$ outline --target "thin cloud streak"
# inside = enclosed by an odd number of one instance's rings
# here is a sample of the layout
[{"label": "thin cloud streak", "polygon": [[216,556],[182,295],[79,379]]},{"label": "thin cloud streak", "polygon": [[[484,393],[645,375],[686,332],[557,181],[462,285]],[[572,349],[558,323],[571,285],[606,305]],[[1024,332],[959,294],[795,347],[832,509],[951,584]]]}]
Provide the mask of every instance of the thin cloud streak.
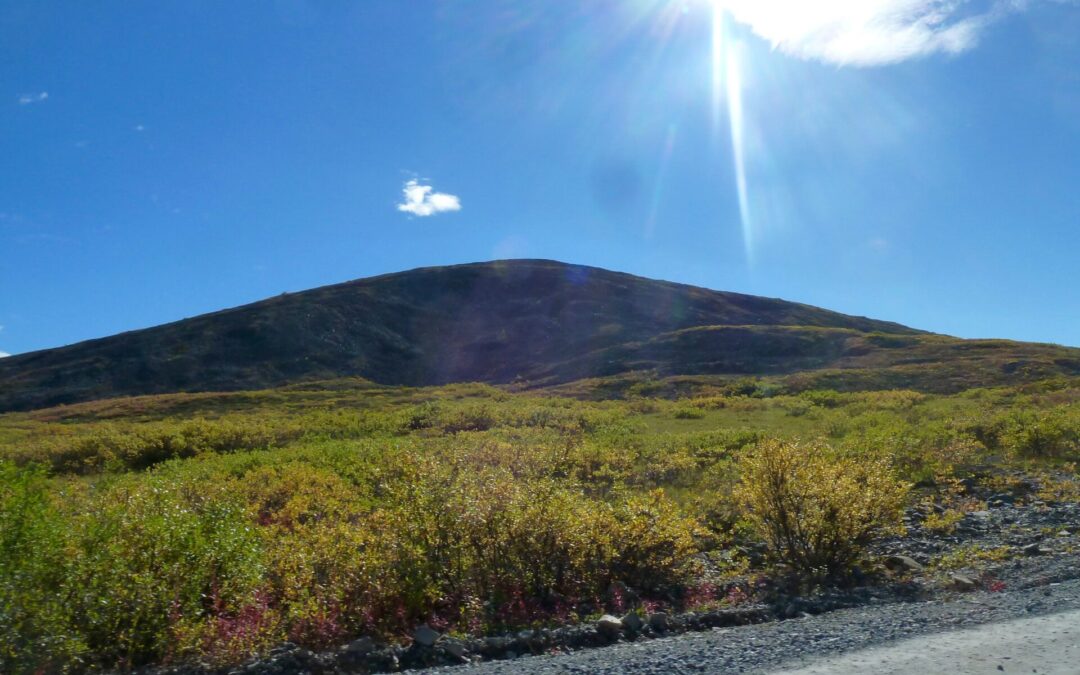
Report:
[{"label": "thin cloud streak", "polygon": [[821,0],[814,2],[793,2],[789,0],[721,0],[721,5],[740,23],[748,25],[757,34],[771,43],[775,49],[795,57],[848,66],[881,66],[938,53],[958,54],[976,46],[985,28],[1004,15],[1027,8],[1031,2],[1014,0]]},{"label": "thin cloud streak", "polygon": [[422,185],[416,179],[406,182],[402,189],[404,201],[397,205],[397,210],[420,217],[426,217],[446,212],[461,211],[460,197],[447,193],[435,192],[431,185]]},{"label": "thin cloud streak", "polygon": [[49,95],[45,90],[40,92],[19,94],[17,97],[17,101],[19,105],[28,105],[43,102],[48,99]]}]

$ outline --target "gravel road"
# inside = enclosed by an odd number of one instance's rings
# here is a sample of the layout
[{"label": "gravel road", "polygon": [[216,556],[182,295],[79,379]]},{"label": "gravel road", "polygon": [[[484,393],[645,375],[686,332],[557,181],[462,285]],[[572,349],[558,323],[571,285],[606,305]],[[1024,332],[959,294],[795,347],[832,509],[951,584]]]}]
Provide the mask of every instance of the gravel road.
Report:
[{"label": "gravel road", "polygon": [[[931,601],[864,606],[774,623],[722,629],[655,640],[622,643],[606,648],[559,655],[530,657],[441,670],[460,673],[771,673],[793,668],[819,668],[790,671],[801,673],[867,673],[1000,672],[996,666],[1004,663],[1005,672],[1020,672],[1010,660],[986,661],[990,668],[964,671],[954,662],[933,664],[934,652],[924,653],[930,659],[907,664],[902,660],[914,650],[923,650],[925,644],[950,645],[971,651],[980,639],[997,640],[999,636],[1012,636],[1011,642],[1000,642],[983,652],[986,657],[1009,656],[1010,644],[1019,649],[1028,641],[1036,653],[1057,635],[1071,640],[1073,663],[1037,666],[1039,672],[1080,673],[1080,656],[1077,652],[1076,638],[1080,625],[1080,579],[1052,581],[1063,576],[1080,576],[1080,560],[1064,555],[1057,561],[1034,568],[1025,564],[1023,574],[1029,583],[1014,585],[1012,590],[997,593],[977,592]],[[878,666],[853,667],[854,661],[816,661],[838,656],[877,659]],[[990,633],[958,634],[955,630],[976,626],[989,627]],[[1047,617],[1040,623],[1005,624],[1020,618],[1028,622],[1034,617]],[[1038,637],[1038,630],[1073,630],[1069,635],[1049,633]],[[931,635],[936,642],[898,642]],[[836,662],[838,670],[819,669]],[[954,632],[940,643],[942,633]]]},{"label": "gravel road", "polygon": [[1075,611],[987,625],[908,639],[885,646],[860,650],[846,655],[813,659],[808,666],[778,671],[773,675],[899,675],[907,673],[930,673],[946,671],[955,675],[973,675],[992,672],[1073,675],[1080,671],[1080,613]]}]

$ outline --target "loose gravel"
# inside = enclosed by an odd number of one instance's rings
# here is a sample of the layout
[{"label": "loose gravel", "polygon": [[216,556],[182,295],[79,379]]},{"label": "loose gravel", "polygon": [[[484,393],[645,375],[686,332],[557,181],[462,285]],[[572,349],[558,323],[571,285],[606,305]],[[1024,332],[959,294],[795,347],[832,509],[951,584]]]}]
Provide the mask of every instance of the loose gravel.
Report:
[{"label": "loose gravel", "polygon": [[860,650],[836,656],[813,659],[803,666],[778,672],[772,675],[901,675],[947,672],[951,675],[980,675],[996,671],[1004,673],[1040,673],[1044,675],[1076,675],[1080,668],[1080,610],[1021,619],[907,639],[881,647]]},{"label": "loose gravel", "polygon": [[797,667],[812,657],[840,654],[917,636],[1049,613],[1080,610],[1080,580],[1076,579],[999,593],[979,592],[949,599],[849,608],[820,615],[760,625],[743,626],[649,641],[617,644],[611,647],[568,654],[531,657],[452,669],[456,672],[492,674],[513,673],[593,673],[598,675],[620,673],[765,673],[785,667]]}]

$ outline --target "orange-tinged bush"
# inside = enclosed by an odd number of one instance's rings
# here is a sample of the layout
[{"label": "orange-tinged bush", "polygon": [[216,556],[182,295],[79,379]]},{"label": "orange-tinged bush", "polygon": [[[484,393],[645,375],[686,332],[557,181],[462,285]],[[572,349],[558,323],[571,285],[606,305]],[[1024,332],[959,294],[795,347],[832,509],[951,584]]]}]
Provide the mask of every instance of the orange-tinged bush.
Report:
[{"label": "orange-tinged bush", "polygon": [[902,510],[910,485],[895,478],[887,460],[865,455],[840,456],[823,444],[802,444],[766,439],[741,455],[738,464],[741,476],[736,495],[753,527],[766,543],[773,558],[804,574],[838,575],[847,572],[857,561],[866,545],[876,537],[900,527]]}]

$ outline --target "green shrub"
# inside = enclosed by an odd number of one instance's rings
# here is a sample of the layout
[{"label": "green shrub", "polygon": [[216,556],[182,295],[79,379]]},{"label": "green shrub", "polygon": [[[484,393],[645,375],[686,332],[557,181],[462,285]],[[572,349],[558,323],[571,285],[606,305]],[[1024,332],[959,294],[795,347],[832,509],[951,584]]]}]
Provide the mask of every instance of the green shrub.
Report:
[{"label": "green shrub", "polygon": [[841,575],[849,571],[859,558],[865,546],[877,536],[898,528],[904,502],[910,486],[894,478],[887,460],[854,455],[842,457],[823,444],[804,445],[776,440],[766,440],[743,453],[737,462],[741,478],[735,494],[756,532],[762,537],[775,561],[786,564],[804,575]]},{"label": "green shrub", "polygon": [[1029,459],[1080,460],[1080,406],[1073,405],[1044,410],[1031,409],[1015,411],[1009,414],[999,423],[998,439],[1003,449],[1015,457]]},{"label": "green shrub", "polygon": [[[455,631],[507,630],[570,619],[580,610],[595,611],[621,581],[649,599],[680,598],[701,580],[695,561],[700,548],[721,560],[720,542],[763,538],[773,559],[806,574],[841,574],[854,564],[867,540],[894,528],[906,485],[892,476],[924,483],[938,503],[959,475],[972,475],[989,463],[1043,472],[1041,499],[1076,499],[1075,466],[1080,388],[1072,385],[984,390],[977,395],[939,396],[902,391],[837,393],[829,390],[773,397],[765,381],[705,379],[653,381],[669,400],[595,400],[605,381],[574,385],[583,401],[465,385],[426,390],[314,386],[237,394],[176,394],[0,416],[0,484],[0,672],[129,669],[141,664],[203,662],[225,669],[284,639],[313,648],[333,647],[364,633],[393,641],[424,621]],[[835,437],[834,448],[762,440],[768,436]],[[686,410],[710,424],[674,422]],[[925,524],[947,530],[955,514]],[[943,502],[957,511],[972,508],[966,501]]]},{"label": "green shrub", "polygon": [[676,419],[701,419],[705,417],[706,413],[702,409],[689,406],[676,407],[672,412],[672,417]]},{"label": "green shrub", "polygon": [[240,611],[258,589],[263,570],[261,534],[250,524],[244,506],[224,486],[207,484],[187,485],[152,477],[148,480],[118,482],[69,518],[73,548],[77,553],[66,566],[64,584],[69,629],[82,640],[93,659],[104,665],[138,666],[177,653],[176,628],[199,633],[206,622]]},{"label": "green shrub", "polygon": [[50,499],[43,471],[34,467],[21,469],[0,460],[0,672],[30,672],[38,668],[50,670],[77,657],[85,648],[84,644],[67,629],[68,612],[63,592],[67,532],[61,516]]}]

